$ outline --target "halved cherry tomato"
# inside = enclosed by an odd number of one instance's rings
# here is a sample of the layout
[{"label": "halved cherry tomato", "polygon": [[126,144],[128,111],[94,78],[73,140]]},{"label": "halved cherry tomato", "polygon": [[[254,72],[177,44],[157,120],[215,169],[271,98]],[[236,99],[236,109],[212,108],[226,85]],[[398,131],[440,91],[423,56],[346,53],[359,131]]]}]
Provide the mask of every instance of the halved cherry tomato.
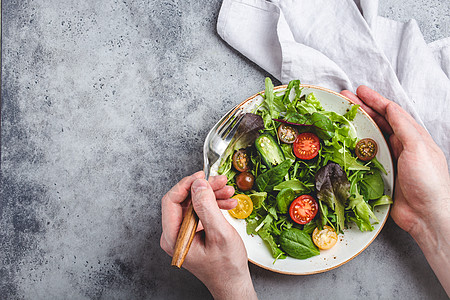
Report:
[{"label": "halved cherry tomato", "polygon": [[297,158],[305,160],[309,160],[313,158],[318,155],[320,148],[320,141],[318,137],[313,133],[303,133],[298,135],[293,145],[293,152]]},{"label": "halved cherry tomato", "polygon": [[253,203],[250,197],[244,194],[238,194],[232,197],[232,198],[237,200],[238,201],[237,206],[233,209],[228,211],[231,216],[238,219],[244,219],[248,217],[251,213],[253,210]]},{"label": "halved cherry tomato", "polygon": [[318,205],[316,200],[312,196],[306,195],[301,195],[292,202],[290,206],[289,212],[291,217],[293,221],[299,224],[306,224],[310,222],[316,215],[318,211]]},{"label": "halved cherry tomato", "polygon": [[293,144],[296,139],[298,135],[298,130],[293,127],[285,124],[281,124],[278,128],[277,134],[281,142],[288,144]]},{"label": "halved cherry tomato", "polygon": [[356,145],[355,149],[355,153],[359,159],[364,161],[368,161],[372,159],[376,156],[378,150],[378,146],[376,142],[372,139],[370,138],[364,138],[359,141]]},{"label": "halved cherry tomato", "polygon": [[242,172],[249,170],[250,166],[249,161],[250,160],[245,149],[240,149],[234,153],[232,160],[233,165],[237,171]]},{"label": "halved cherry tomato", "polygon": [[314,243],[318,248],[323,249],[329,249],[333,247],[337,242],[338,238],[338,236],[334,229],[332,227],[325,225],[321,231],[317,226],[314,231],[313,230],[312,239]]},{"label": "halved cherry tomato", "polygon": [[236,184],[240,191],[247,191],[252,189],[254,182],[255,179],[253,175],[249,172],[242,172],[236,176]]}]

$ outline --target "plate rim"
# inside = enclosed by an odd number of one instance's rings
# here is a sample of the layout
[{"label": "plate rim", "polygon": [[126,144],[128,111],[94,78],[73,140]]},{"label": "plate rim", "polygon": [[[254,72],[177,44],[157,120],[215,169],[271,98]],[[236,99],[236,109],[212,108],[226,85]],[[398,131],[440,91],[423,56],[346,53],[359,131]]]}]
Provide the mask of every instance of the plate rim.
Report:
[{"label": "plate rim", "polygon": [[[389,216],[392,205],[390,204],[387,210],[386,215],[383,221],[380,225],[378,230],[371,240],[361,249],[355,254],[346,260],[334,266],[321,270],[314,271],[302,273],[298,273],[292,272],[273,269],[261,264],[254,261],[247,256],[248,261],[257,266],[269,271],[286,275],[295,275],[299,276],[306,275],[310,275],[322,273],[335,269],[347,263],[352,260],[360,254],[372,244],[372,243],[378,236],[385,225]],[[300,84],[299,86],[302,88],[310,88],[319,90],[330,93],[341,98],[346,101],[353,105],[359,105],[353,101],[349,98],[341,94],[330,89],[314,85],[308,84]],[[359,106],[358,110],[363,113],[366,117],[374,126],[378,131],[383,138],[386,144],[389,151],[389,160],[392,167],[392,172],[394,172],[394,166],[392,157],[392,153],[383,133],[371,116]],[[258,96],[265,94],[265,89],[249,97],[237,105],[234,109],[237,109],[241,107]],[[281,89],[286,89],[289,85],[280,85],[273,88],[274,92]],[[394,192],[395,184],[395,180],[394,173],[392,173],[393,179],[391,191],[393,195]]]}]

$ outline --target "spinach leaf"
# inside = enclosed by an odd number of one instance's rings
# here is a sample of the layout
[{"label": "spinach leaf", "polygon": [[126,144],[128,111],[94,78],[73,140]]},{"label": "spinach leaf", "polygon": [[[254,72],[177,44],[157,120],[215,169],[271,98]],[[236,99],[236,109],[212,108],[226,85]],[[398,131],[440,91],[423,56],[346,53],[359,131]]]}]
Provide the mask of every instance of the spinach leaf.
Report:
[{"label": "spinach leaf", "polygon": [[294,155],[292,150],[292,146],[288,144],[281,144],[280,147],[285,157],[285,158],[290,160],[294,163],[296,159],[296,157]]},{"label": "spinach leaf", "polygon": [[339,232],[344,228],[344,223],[345,219],[344,212],[346,202],[350,194],[350,183],[345,173],[339,165],[330,161],[327,165],[319,169],[315,176],[315,182],[317,193],[317,197],[335,211],[337,222],[337,226],[336,231]]},{"label": "spinach leaf", "polygon": [[261,192],[267,192],[272,191],[273,187],[283,181],[290,168],[293,163],[289,160],[285,160],[285,161],[261,174],[256,178],[255,183],[256,188]]},{"label": "spinach leaf", "polygon": [[304,225],[303,230],[304,232],[308,234],[312,234],[314,230],[317,226],[316,222],[314,221],[310,221],[310,222]]},{"label": "spinach leaf", "polygon": [[331,120],[326,116],[321,113],[315,112],[311,114],[302,114],[296,113],[290,114],[286,116],[285,120],[277,119],[273,119],[276,121],[292,125],[301,126],[311,127],[313,132],[317,135],[320,139],[327,140],[331,139],[334,135],[335,126]]},{"label": "spinach leaf", "polygon": [[310,235],[303,231],[299,229],[295,228],[291,228],[282,232],[279,239],[281,247],[289,256],[300,259],[306,259],[320,254],[319,250],[313,243]]},{"label": "spinach leaf", "polygon": [[318,137],[324,140],[328,140],[332,138],[334,135],[334,125],[332,121],[327,117],[324,115],[320,113],[313,113],[310,118],[309,120],[310,124],[314,126],[314,131]]},{"label": "spinach leaf", "polygon": [[280,191],[277,196],[276,199],[278,210],[279,212],[284,214],[288,212],[288,210],[289,206],[294,199],[295,197],[295,193],[293,189],[289,188],[285,188]]},{"label": "spinach leaf", "polygon": [[363,184],[364,188],[367,193],[367,198],[370,200],[377,199],[384,195],[384,184],[383,180],[379,171],[375,170],[373,172],[365,174],[362,179],[361,182]]}]

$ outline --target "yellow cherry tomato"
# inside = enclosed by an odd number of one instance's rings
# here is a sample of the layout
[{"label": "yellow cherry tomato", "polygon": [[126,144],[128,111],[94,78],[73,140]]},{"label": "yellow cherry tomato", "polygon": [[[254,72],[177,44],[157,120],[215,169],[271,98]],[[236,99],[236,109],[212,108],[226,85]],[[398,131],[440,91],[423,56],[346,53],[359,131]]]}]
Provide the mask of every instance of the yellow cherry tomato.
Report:
[{"label": "yellow cherry tomato", "polygon": [[338,236],[334,229],[331,227],[327,225],[323,227],[323,231],[318,229],[320,228],[316,227],[312,235],[312,238],[314,243],[318,248],[323,249],[323,250],[332,248],[337,242],[338,238]]},{"label": "yellow cherry tomato", "polygon": [[237,206],[233,209],[228,211],[231,216],[238,219],[244,219],[248,217],[251,213],[253,209],[253,203],[250,197],[244,194],[238,194],[232,197],[232,198],[237,200],[238,201]]}]

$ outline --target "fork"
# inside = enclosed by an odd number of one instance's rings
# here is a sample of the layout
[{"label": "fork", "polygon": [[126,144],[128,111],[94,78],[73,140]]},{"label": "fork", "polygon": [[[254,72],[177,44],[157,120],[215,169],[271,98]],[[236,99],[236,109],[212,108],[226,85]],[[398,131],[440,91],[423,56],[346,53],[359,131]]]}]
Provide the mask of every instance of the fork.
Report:
[{"label": "fork", "polygon": [[[210,175],[210,168],[220,157],[225,151],[232,139],[241,121],[245,114],[242,107],[240,105],[236,105],[223,117],[219,120],[209,132],[205,140],[203,150],[205,179],[208,180]],[[181,268],[189,249],[197,229],[199,219],[193,208],[192,201],[188,207],[184,216],[180,230],[178,234],[171,265]]]}]

